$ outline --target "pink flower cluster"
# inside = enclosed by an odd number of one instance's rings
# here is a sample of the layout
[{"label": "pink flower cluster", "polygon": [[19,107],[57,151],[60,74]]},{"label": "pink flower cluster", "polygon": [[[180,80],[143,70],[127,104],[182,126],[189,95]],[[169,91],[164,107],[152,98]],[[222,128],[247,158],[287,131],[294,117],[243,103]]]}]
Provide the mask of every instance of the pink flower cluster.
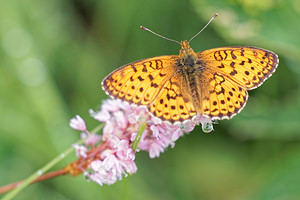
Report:
[{"label": "pink flower cluster", "polygon": [[[102,134],[102,137],[95,137],[87,131],[85,123],[78,115],[70,121],[70,126],[75,129],[86,133],[88,137],[84,146],[74,145],[78,156],[82,157],[89,155],[88,145],[95,146],[100,139],[103,139],[99,146],[105,146],[98,154],[93,161],[91,161],[88,167],[92,172],[85,171],[85,174],[92,180],[96,182],[100,185],[107,184],[112,184],[118,180],[121,180],[124,175],[135,173],[138,170],[134,161],[135,156],[132,145],[135,140],[140,128],[143,123],[146,123],[146,127],[142,134],[139,142],[137,151],[143,150],[149,152],[149,156],[152,158],[158,157],[166,148],[175,146],[175,141],[185,133],[192,131],[197,124],[201,123],[204,132],[209,132],[213,130],[212,121],[202,116],[198,116],[191,120],[179,125],[173,125],[167,122],[164,122],[148,113],[146,108],[128,104],[128,103],[115,100],[105,100],[102,105],[100,111],[96,112],[90,110],[90,114],[97,120],[105,123]],[[91,137],[95,139],[88,139]]]},{"label": "pink flower cluster", "polygon": [[137,171],[137,167],[134,161],[135,157],[134,152],[130,146],[128,140],[122,139],[121,141],[118,137],[114,137],[109,140],[109,145],[100,155],[100,160],[95,160],[90,163],[90,167],[93,172],[91,174],[85,173],[90,179],[94,181],[100,185],[107,184],[109,185],[115,183],[118,179],[121,180],[123,175],[127,176],[127,172],[129,174],[135,173]]}]

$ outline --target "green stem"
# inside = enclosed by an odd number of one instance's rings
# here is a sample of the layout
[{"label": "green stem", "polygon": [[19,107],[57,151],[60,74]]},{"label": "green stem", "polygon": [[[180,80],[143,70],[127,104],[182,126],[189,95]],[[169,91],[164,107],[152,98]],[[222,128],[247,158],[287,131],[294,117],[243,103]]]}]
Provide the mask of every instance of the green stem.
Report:
[{"label": "green stem", "polygon": [[[24,180],[25,181],[1,199],[4,200],[9,200],[11,199],[24,189],[33,181],[38,177],[45,173],[47,171],[64,158],[75,150],[73,149],[75,148],[71,147],[65,151],[51,161],[43,167],[30,176]],[[79,140],[78,143],[82,143],[82,140]]]},{"label": "green stem", "polygon": [[92,128],[91,134],[94,134],[98,132],[103,128],[105,124],[103,123],[100,124],[96,127],[93,129]]},{"label": "green stem", "polygon": [[142,134],[144,131],[146,127],[146,123],[145,122],[143,123],[142,124],[139,129],[139,132],[138,132],[136,137],[132,145],[132,148],[136,154],[136,151],[141,138]]},{"label": "green stem", "polygon": [[[27,178],[25,179],[23,183],[22,183],[17,187],[2,198],[2,200],[9,200],[16,196],[16,195],[24,189],[38,177],[40,176],[46,172],[55,165],[62,160],[67,156],[74,151],[74,147],[70,147],[43,167]],[[91,131],[91,134],[95,133],[101,130],[104,126],[104,124],[100,124]],[[82,139],[76,142],[78,144],[83,144],[84,140]]]}]

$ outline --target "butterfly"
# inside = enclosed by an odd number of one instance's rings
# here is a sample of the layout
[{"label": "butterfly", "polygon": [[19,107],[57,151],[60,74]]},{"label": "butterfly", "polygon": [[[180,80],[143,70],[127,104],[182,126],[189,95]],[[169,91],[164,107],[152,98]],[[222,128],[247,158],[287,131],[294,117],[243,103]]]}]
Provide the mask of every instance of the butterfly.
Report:
[{"label": "butterfly", "polygon": [[176,42],[180,44],[181,48],[178,55],[171,55],[159,56],[140,60],[123,66],[109,74],[102,82],[102,87],[109,96],[138,105],[146,106],[148,110],[155,116],[161,119],[173,123],[180,123],[191,119],[198,114],[213,120],[230,119],[241,111],[245,105],[248,97],[248,90],[254,89],[261,85],[264,81],[272,75],[278,66],[279,60],[277,55],[271,51],[259,48],[246,46],[226,47],[215,48],[195,53],[188,43],[203,30],[217,14],[208,22],[205,27],[188,41],[179,42],[160,35],[144,27],[142,28],[168,40]]}]

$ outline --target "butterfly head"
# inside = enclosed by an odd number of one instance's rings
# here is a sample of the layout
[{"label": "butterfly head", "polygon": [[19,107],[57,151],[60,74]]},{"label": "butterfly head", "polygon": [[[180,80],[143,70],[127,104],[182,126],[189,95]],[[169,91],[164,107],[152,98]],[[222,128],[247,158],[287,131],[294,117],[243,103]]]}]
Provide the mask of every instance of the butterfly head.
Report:
[{"label": "butterfly head", "polygon": [[186,40],[180,42],[181,48],[179,52],[180,63],[185,66],[194,66],[195,63],[197,58],[197,55],[190,46],[188,41]]}]

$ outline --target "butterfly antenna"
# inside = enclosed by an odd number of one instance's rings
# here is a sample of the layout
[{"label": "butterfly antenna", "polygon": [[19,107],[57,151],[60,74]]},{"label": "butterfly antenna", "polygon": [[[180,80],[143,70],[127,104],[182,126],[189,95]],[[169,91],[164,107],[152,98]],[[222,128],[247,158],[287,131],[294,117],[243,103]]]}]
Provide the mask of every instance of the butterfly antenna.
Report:
[{"label": "butterfly antenna", "polygon": [[177,41],[166,37],[156,33],[149,29],[143,26],[140,26],[141,29],[148,31],[153,34],[167,40],[177,43],[180,45],[181,45],[180,42]]},{"label": "butterfly antenna", "polygon": [[218,16],[218,13],[216,13],[209,21],[202,29],[189,40],[189,44],[190,43],[192,39],[193,39],[201,33],[210,23],[210,22]]}]

